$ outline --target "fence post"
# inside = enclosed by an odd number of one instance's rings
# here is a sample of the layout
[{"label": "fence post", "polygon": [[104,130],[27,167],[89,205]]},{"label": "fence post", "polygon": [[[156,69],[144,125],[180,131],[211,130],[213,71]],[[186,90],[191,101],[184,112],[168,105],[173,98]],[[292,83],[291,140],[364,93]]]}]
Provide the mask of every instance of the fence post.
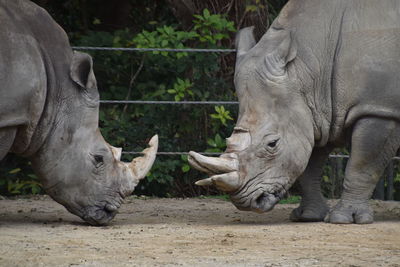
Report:
[{"label": "fence post", "polygon": [[337,162],[338,158],[332,158],[329,160],[331,167],[331,185],[330,194],[330,198],[333,199],[335,198],[335,192],[337,177],[338,172],[337,171]]},{"label": "fence post", "polygon": [[391,160],[386,170],[387,170],[386,183],[387,183],[386,192],[386,200],[393,200],[394,196],[393,197],[394,191],[394,167],[393,160]]},{"label": "fence post", "polygon": [[337,163],[336,161],[337,168],[336,166],[337,173],[336,180],[337,178],[336,187],[336,192],[335,194],[338,199],[341,195],[343,190],[343,179],[344,181],[343,173],[344,175],[343,167],[344,163],[343,165],[344,158],[343,157],[339,157],[338,159],[337,157]]},{"label": "fence post", "polygon": [[384,178],[384,174],[379,180],[375,188],[373,195],[373,199],[382,200],[384,200],[385,196],[384,189],[384,183],[385,179]]}]

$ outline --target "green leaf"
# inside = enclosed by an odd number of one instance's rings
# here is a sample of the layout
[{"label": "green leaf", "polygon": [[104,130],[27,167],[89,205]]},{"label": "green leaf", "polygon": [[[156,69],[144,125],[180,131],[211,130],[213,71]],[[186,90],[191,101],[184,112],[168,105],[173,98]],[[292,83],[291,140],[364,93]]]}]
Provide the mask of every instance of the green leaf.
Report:
[{"label": "green leaf", "polygon": [[207,8],[203,10],[203,17],[206,19],[210,17],[210,13],[208,9]]},{"label": "green leaf", "polygon": [[208,139],[207,141],[208,145],[210,145],[212,147],[216,147],[216,142],[212,139]]},{"label": "green leaf", "polygon": [[222,150],[218,148],[208,148],[210,149],[206,149],[205,152],[210,152],[215,153],[222,152]]},{"label": "green leaf", "polygon": [[220,117],[220,119],[223,125],[226,126],[226,119],[224,117]]},{"label": "green leaf", "polygon": [[162,40],[161,45],[162,47],[166,47],[168,44],[168,40]]},{"label": "green leaf", "polygon": [[101,22],[100,19],[96,18],[95,18],[92,23],[93,25],[97,25],[102,23]]},{"label": "green leaf", "polygon": [[31,189],[31,193],[34,194],[38,194],[40,191],[40,187],[36,186],[32,186]]},{"label": "green leaf", "polygon": [[19,172],[22,170],[19,168],[14,168],[16,169],[11,169],[13,170],[9,171],[9,174],[14,174]]},{"label": "green leaf", "polygon": [[215,137],[215,141],[218,145],[219,144],[223,141],[220,135],[218,133]]},{"label": "green leaf", "polygon": [[225,112],[225,118],[229,120],[233,120],[233,119],[229,114],[229,110],[226,114]]},{"label": "green leaf", "polygon": [[184,85],[185,84],[183,80],[179,78],[177,78],[177,84],[180,85]]},{"label": "green leaf", "polygon": [[253,5],[247,5],[245,11],[246,12],[253,12],[257,11],[257,6]]},{"label": "green leaf", "polygon": [[200,20],[204,20],[203,16],[195,14],[195,15],[192,16]]},{"label": "green leaf", "polygon": [[190,170],[190,166],[188,164],[184,164],[186,165],[183,165],[181,169],[183,170],[181,171],[185,173],[188,172]]}]

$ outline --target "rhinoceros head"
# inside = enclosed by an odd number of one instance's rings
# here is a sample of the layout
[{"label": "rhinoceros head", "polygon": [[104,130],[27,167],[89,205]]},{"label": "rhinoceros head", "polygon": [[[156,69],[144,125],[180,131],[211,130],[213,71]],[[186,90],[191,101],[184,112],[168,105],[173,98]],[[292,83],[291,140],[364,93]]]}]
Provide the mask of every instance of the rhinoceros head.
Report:
[{"label": "rhinoceros head", "polygon": [[71,61],[69,77],[62,90],[68,90],[67,96],[57,100],[59,107],[53,129],[42,148],[32,158],[33,167],[42,179],[42,182],[47,193],[55,200],[66,207],[69,211],[91,224],[96,225],[106,224],[114,217],[124,197],[130,194],[138,183],[147,173],[154,162],[158,145],[158,137],[154,136],[149,143],[149,147],[143,151],[144,156],[136,158],[131,162],[127,163],[120,161],[121,153],[121,148],[116,148],[108,144],[103,138],[98,128],[99,99],[96,82],[92,67],[92,60],[90,56],[84,53],[74,52]]},{"label": "rhinoceros head", "polygon": [[239,32],[236,41],[238,51],[235,74],[235,85],[240,104],[238,121],[232,135],[227,140],[227,148],[224,154],[218,158],[206,157],[194,152],[190,152],[189,161],[193,167],[210,175],[207,179],[198,181],[196,185],[214,185],[221,190],[228,192],[234,205],[241,210],[250,210],[258,212],[264,212],[270,210],[282,198],[298,176],[302,174],[308,162],[314,143],[313,125],[311,113],[301,96],[300,81],[295,82],[296,73],[290,67],[296,57],[296,47],[289,33],[283,30],[270,29],[257,45],[252,34],[252,28],[246,28]]}]

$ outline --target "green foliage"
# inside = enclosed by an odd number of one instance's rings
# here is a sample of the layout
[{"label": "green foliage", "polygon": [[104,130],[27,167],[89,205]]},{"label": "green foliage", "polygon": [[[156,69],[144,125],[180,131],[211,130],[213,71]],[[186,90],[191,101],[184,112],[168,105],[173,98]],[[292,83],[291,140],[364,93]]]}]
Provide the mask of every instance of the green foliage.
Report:
[{"label": "green foliage", "polygon": [[288,197],[279,201],[279,204],[295,204],[300,203],[301,199],[301,196],[295,195],[291,195],[293,196],[288,196]]},{"label": "green foliage", "polygon": [[204,9],[202,15],[193,15],[197,19],[193,20],[194,26],[194,30],[198,33],[198,37],[200,42],[206,43],[214,45],[219,41],[229,38],[229,32],[235,32],[236,30],[232,21],[228,21],[223,15],[219,14],[210,14],[209,9]]},{"label": "green foliage", "polygon": [[[245,12],[257,12],[261,9],[265,9],[266,7],[262,1],[261,0],[257,0],[252,4],[250,4],[246,5]],[[271,3],[268,4],[271,6]]]},{"label": "green foliage", "polygon": [[36,175],[32,173],[31,165],[30,162],[24,163],[22,162],[17,165],[21,167],[11,168],[5,166],[16,166],[16,163],[20,161],[19,157],[13,156],[15,157],[7,157],[2,163],[0,167],[0,195],[8,195],[31,194],[36,194],[43,193],[42,187]]},{"label": "green foliage", "polygon": [[208,144],[210,148],[207,149],[206,152],[222,152],[224,151],[226,147],[226,143],[224,139],[217,133],[214,138],[208,138],[207,140],[207,144]]},{"label": "green foliage", "polygon": [[194,85],[187,79],[185,79],[183,80],[179,78],[177,78],[177,81],[173,84],[173,88],[172,89],[168,89],[167,91],[169,94],[173,94],[174,96],[175,101],[179,101],[185,98],[185,96],[189,95],[192,96],[194,95],[192,91],[189,89]]},{"label": "green foliage", "polygon": [[181,160],[183,161],[183,165],[182,165],[181,169],[183,173],[187,173],[191,168],[188,162],[188,156],[186,155],[181,155]]},{"label": "green foliage", "polygon": [[[190,31],[191,32],[179,31],[171,26],[163,26],[161,27],[157,27],[155,31],[148,31],[144,30],[135,37],[128,45],[134,45],[138,48],[174,48],[181,49],[185,48],[185,44],[188,40],[192,40],[197,37],[197,33]],[[161,54],[163,56],[170,56],[178,58],[178,59],[185,56],[189,56],[187,52],[181,52],[171,53],[163,51],[162,52],[156,51],[151,52],[155,55]]]},{"label": "green foliage", "polygon": [[230,116],[230,112],[229,110],[225,110],[224,106],[215,106],[215,109],[216,113],[210,115],[212,119],[218,120],[225,126],[227,125],[227,121],[229,120],[233,120],[234,119]]}]

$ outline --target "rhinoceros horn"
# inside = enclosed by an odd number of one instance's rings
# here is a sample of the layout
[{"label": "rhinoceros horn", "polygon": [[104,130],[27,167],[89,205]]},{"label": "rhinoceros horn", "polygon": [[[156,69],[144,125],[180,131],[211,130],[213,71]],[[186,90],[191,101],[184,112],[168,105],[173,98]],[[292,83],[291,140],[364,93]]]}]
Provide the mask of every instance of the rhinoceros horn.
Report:
[{"label": "rhinoceros horn", "polygon": [[121,189],[120,193],[124,196],[129,196],[141,179],[143,179],[151,168],[155,160],[158,147],[158,135],[154,135],[149,142],[149,147],[142,151],[143,156],[135,158],[130,162],[128,163],[120,161],[122,149],[110,146],[114,157],[118,162],[120,167],[123,171],[123,181],[121,185]]},{"label": "rhinoceros horn", "polygon": [[134,175],[134,178],[138,180],[143,179],[151,168],[155,160],[158,147],[158,135],[154,135],[149,142],[149,147],[143,150],[143,156],[135,158],[128,165],[130,169]]},{"label": "rhinoceros horn", "polygon": [[201,171],[208,173],[211,177],[201,180],[196,182],[196,185],[203,186],[211,185],[215,185],[219,189],[223,191],[229,192],[234,191],[239,188],[240,184],[239,176],[238,172],[239,166],[237,155],[233,153],[224,154],[218,158],[214,157],[207,157],[195,152],[191,151],[188,158],[190,164],[195,168]]},{"label": "rhinoceros horn", "polygon": [[236,65],[237,67],[243,57],[250,49],[256,45],[256,41],[253,34],[254,26],[250,26],[252,27],[247,27],[242,29],[236,34],[235,41],[235,46],[237,50],[236,57]]}]

